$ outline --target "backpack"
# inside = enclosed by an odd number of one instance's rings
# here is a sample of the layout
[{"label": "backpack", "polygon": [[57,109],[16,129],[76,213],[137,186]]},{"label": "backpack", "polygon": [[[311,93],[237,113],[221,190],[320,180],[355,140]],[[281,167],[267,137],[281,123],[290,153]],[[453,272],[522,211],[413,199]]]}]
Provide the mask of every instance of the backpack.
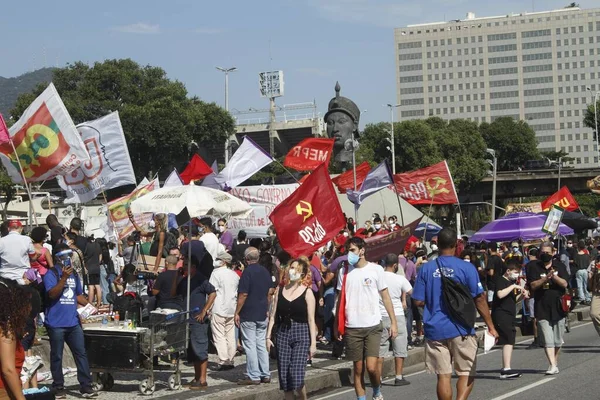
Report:
[{"label": "backpack", "polygon": [[476,316],[476,308],[474,300],[468,287],[463,284],[445,276],[439,257],[436,261],[442,282],[442,295],[449,317],[454,323],[459,325],[468,330],[473,329],[475,324]]}]

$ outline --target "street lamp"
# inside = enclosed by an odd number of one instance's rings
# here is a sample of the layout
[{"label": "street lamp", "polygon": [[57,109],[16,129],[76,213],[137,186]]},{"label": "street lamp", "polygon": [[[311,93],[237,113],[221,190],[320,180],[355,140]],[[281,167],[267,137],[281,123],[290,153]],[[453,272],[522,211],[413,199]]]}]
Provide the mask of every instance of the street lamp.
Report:
[{"label": "street lamp", "polygon": [[561,186],[561,177],[562,159],[564,157],[559,157],[558,160],[558,190],[560,190]]},{"label": "street lamp", "polygon": [[[237,67],[232,67],[228,68],[218,67],[217,65],[216,69],[222,72],[224,72],[225,76],[225,110],[229,112],[229,100],[228,95],[229,83],[229,79],[228,77],[230,72],[233,72],[237,70]],[[228,163],[229,154],[229,133],[225,143],[225,165],[229,164]]]},{"label": "street lamp", "polygon": [[400,106],[400,104],[397,104],[393,105],[388,103],[386,106],[390,108],[391,124],[391,142],[392,164],[392,173],[394,176],[396,172],[395,165],[395,154],[394,133],[394,108],[396,108]]},{"label": "street lamp", "polygon": [[496,191],[497,169],[497,159],[495,150],[487,148],[486,151],[492,157],[493,161],[487,160],[487,161],[492,167],[493,178],[492,195],[492,211],[491,220],[493,221],[495,220],[496,204]]},{"label": "street lamp", "polygon": [[[595,129],[597,149],[595,153],[598,158],[598,163],[600,167],[600,159],[599,155],[598,150],[600,150],[600,144],[598,136],[598,126],[597,109],[598,97],[600,94],[600,92],[596,91],[594,95],[594,111]],[[591,94],[592,90],[591,87],[587,87],[587,89]]]}]

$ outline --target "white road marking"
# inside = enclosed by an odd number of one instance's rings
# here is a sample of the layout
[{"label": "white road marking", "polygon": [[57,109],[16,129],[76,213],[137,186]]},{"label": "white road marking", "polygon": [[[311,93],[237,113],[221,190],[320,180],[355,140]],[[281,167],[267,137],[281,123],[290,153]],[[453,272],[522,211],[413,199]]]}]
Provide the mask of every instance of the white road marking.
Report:
[{"label": "white road marking", "polygon": [[498,397],[496,397],[490,400],[502,400],[507,399],[513,396],[526,391],[533,388],[544,384],[556,379],[557,378],[554,377],[550,378],[546,378],[539,381],[512,391]]}]

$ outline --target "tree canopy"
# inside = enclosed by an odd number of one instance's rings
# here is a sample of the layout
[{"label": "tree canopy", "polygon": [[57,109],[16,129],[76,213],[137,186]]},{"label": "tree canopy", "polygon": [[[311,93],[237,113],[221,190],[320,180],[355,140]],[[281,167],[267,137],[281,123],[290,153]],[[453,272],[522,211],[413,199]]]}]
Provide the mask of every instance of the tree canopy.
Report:
[{"label": "tree canopy", "polygon": [[[166,73],[161,67],[141,66],[128,58],[96,63],[92,66],[79,62],[54,71],[53,82],[75,124],[96,119],[113,111],[119,111],[133,166],[138,179],[160,170],[166,175],[176,166],[187,161],[188,145],[192,140],[208,148],[222,147],[227,135],[234,131],[234,120],[226,111],[213,103],[206,103],[196,97],[189,98],[185,87],[181,82],[168,79]],[[16,120],[36,97],[45,89],[45,85],[39,85],[35,90],[19,97],[10,115]]]},{"label": "tree canopy", "polygon": [[510,117],[501,117],[496,119],[491,123],[482,123],[479,127],[482,136],[488,148],[495,149],[498,162],[498,170],[503,171],[513,171],[524,165],[526,161],[531,160],[539,159],[541,155],[537,147],[537,141],[534,130],[524,121],[516,121]]}]

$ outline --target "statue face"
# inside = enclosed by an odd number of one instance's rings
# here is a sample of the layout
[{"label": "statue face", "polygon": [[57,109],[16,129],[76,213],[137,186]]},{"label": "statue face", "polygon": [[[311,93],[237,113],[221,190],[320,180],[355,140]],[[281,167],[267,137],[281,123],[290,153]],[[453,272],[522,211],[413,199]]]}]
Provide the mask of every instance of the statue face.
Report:
[{"label": "statue face", "polygon": [[355,129],[355,124],[350,116],[341,111],[336,111],[327,116],[327,131],[328,137],[335,139],[334,146],[338,151],[344,148],[344,144],[347,140],[352,138],[352,134]]}]

